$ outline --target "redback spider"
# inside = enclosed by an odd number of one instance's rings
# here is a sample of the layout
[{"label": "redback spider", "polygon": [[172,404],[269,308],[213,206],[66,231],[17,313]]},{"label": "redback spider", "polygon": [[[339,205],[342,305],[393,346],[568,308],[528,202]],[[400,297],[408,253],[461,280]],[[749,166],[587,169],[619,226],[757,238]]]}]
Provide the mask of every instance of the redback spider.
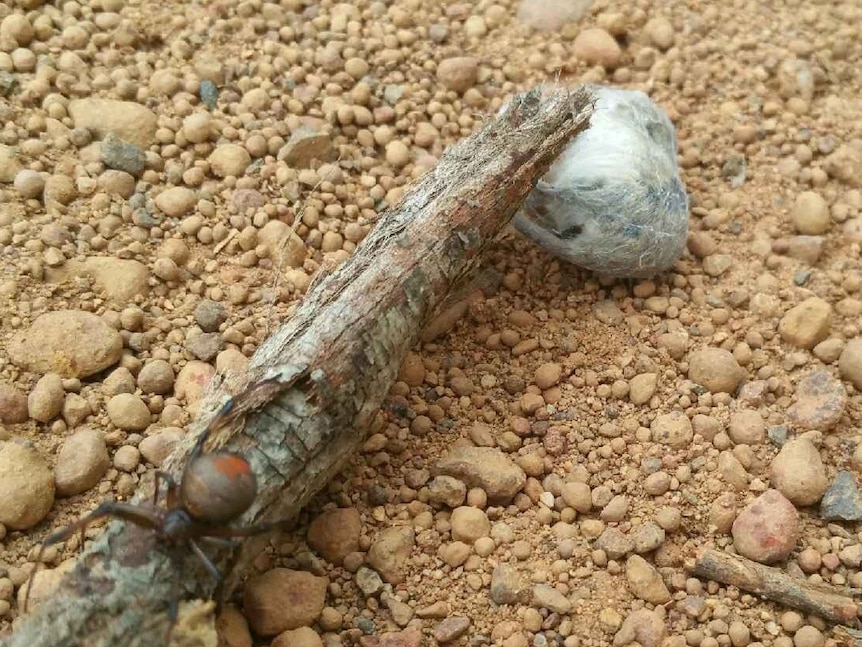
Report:
[{"label": "redback spider", "polygon": [[[282,523],[266,523],[245,527],[233,528],[226,525],[249,509],[257,494],[257,481],[248,460],[234,453],[224,452],[204,453],[203,447],[212,430],[224,424],[241,398],[252,393],[259,386],[267,386],[265,381],[227,402],[197,440],[188,458],[179,484],[166,472],[156,471],[153,501],[151,505],[114,502],[104,502],[83,518],[46,538],[43,542],[29,580],[24,605],[26,611],[35,574],[46,547],[66,540],[76,532],[80,532],[83,546],[84,531],[92,522],[105,517],[115,517],[153,531],[159,544],[170,549],[188,548],[201,561],[218,585],[223,581],[220,571],[200,547],[197,540],[224,540],[261,534],[279,527]],[[179,602],[179,580],[182,564],[180,550],[169,550],[176,575],[168,611],[169,622],[167,644],[178,616]],[[167,483],[165,506],[159,507],[160,481]]]}]

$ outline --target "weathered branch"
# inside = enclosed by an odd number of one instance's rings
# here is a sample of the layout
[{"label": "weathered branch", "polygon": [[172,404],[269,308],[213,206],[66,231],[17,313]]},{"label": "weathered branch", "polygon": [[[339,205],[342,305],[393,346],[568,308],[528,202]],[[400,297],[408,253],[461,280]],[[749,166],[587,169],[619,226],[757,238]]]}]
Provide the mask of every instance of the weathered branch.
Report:
[{"label": "weathered branch", "polygon": [[[236,396],[235,414],[245,420],[244,433],[219,433],[216,442],[246,455],[258,475],[260,495],[242,523],[291,518],[335,474],[364,438],[364,431],[381,405],[409,349],[418,341],[423,324],[443,302],[450,288],[478,266],[483,252],[511,219],[524,198],[571,138],[589,125],[591,99],[583,92],[560,89],[543,96],[534,91],[523,95],[502,115],[448,151],[434,170],[425,175],[395,208],[390,209],[349,259],[311,290],[290,321],[267,340],[252,358],[248,388]],[[145,646],[163,643],[164,612],[174,578],[168,558],[152,548],[152,534],[114,522],[86,552],[60,586],[6,642],[11,647],[67,647],[73,645]],[[212,584],[204,576],[184,579],[187,594],[209,596]],[[235,566],[235,578],[260,545],[247,541]],[[208,418],[228,396],[224,391],[206,399],[203,418]],[[168,467],[177,474],[188,450],[188,445],[171,457]],[[194,437],[204,424],[196,423]]]},{"label": "weathered branch", "polygon": [[776,568],[763,565],[741,557],[710,549],[700,551],[693,563],[687,564],[687,569],[697,576],[734,586],[803,612],[819,616],[833,623],[855,626],[858,621],[858,607],[853,599],[841,593],[836,587],[814,584],[791,576]]}]

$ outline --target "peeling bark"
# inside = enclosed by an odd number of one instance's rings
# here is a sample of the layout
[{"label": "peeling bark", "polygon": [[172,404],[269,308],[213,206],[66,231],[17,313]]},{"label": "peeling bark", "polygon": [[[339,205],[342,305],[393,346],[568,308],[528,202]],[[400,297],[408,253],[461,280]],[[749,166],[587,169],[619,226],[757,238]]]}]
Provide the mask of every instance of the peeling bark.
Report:
[{"label": "peeling bark", "polygon": [[[423,325],[444,302],[449,291],[481,263],[483,253],[508,222],[531,189],[572,137],[588,126],[592,99],[581,91],[560,89],[541,95],[537,90],[520,96],[505,113],[446,152],[435,169],[423,176],[396,207],[390,209],[349,259],[312,287],[292,318],[264,342],[251,360],[248,383],[237,391],[230,414],[223,416],[211,445],[223,445],[248,457],[258,477],[260,494],[241,524],[294,518],[304,504],[327,483],[364,439],[364,433],[396,377],[405,355],[419,340]],[[65,647],[74,645],[141,646],[164,644],[165,613],[175,575],[169,557],[153,547],[152,534],[114,521],[86,551],[53,596],[41,603],[5,644],[11,647]],[[190,560],[182,584],[186,595],[205,597],[212,593],[212,582]],[[228,590],[234,586],[265,539],[246,540],[234,558]],[[225,386],[208,396],[193,430],[196,434],[230,396]],[[169,459],[167,469],[178,475],[192,439]]]}]

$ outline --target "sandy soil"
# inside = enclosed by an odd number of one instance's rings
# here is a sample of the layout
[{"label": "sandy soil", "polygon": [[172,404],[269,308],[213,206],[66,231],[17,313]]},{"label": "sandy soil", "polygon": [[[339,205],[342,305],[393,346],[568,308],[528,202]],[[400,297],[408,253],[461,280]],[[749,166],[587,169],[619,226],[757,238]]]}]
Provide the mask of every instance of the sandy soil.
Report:
[{"label": "sandy soil", "polygon": [[[588,9],[575,2],[308,2],[304,0],[181,2],[20,0],[0,6],[0,618],[0,636],[19,621],[17,597],[43,537],[108,498],[128,499],[189,425],[202,378],[242,366],[274,324],[288,316],[320,266],[345,259],[404,188],[514,93],[548,80],[607,83],[647,91],[676,123],[682,177],[692,201],[689,247],[672,271],[647,282],[609,280],[566,266],[511,232],[487,261],[503,280],[444,335],[417,348],[383,410],[385,422],[341,476],[310,505],[299,528],[259,558],[260,572],[282,566],[328,577],[327,595],[309,629],[253,637],[254,645],[412,645],[418,628],[428,644],[585,647],[611,644],[808,647],[843,644],[841,634],[823,620],[685,573],[684,560],[705,545],[745,554],[746,506],[771,487],[795,505],[766,512],[765,524],[799,522],[775,568],[849,592],[862,588],[862,510],[854,480],[862,469],[862,350],[861,206],[862,8],[857,2],[596,2]],[[489,505],[482,489],[431,481],[435,464],[454,447],[488,441],[527,474],[525,486],[508,505]],[[395,584],[364,592],[368,556],[383,532],[395,526],[415,529]],[[357,511],[360,525],[340,528],[345,553],[326,561],[307,524],[335,506]],[[492,601],[495,568],[513,565],[529,592],[510,605]],[[839,493],[851,519],[837,519],[819,503],[842,469],[853,485]],[[252,644],[244,619],[228,611],[226,645]],[[648,542],[611,558],[608,531]],[[547,585],[569,603],[557,612],[537,600],[536,585]],[[50,568],[76,555],[72,540],[45,555]],[[88,337],[62,337],[80,316]],[[66,349],[76,360],[58,364],[52,348]],[[91,432],[63,456],[62,448],[85,429]],[[588,484],[583,507],[570,483]],[[24,442],[32,451],[3,450],[8,441]],[[57,319],[34,329],[40,315],[54,312]],[[299,240],[279,245],[292,224]],[[643,629],[626,637],[626,618]]]}]

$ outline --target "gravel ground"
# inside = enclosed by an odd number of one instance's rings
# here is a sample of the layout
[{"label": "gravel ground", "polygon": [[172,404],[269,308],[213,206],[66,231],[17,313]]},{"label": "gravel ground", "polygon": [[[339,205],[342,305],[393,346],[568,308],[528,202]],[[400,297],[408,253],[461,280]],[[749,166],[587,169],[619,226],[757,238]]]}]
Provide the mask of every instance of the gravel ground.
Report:
[{"label": "gravel ground", "polygon": [[[308,508],[297,531],[275,539],[235,601],[217,619],[225,646],[433,645],[711,647],[818,647],[843,643],[827,623],[729,587],[687,576],[683,561],[701,547],[717,547],[815,582],[862,589],[862,504],[856,481],[862,471],[862,142],[858,123],[862,108],[862,6],[855,0],[813,3],[612,0],[328,1],[13,0],[0,5],[0,636],[15,629],[21,590],[43,536],[83,514],[105,498],[128,499],[182,438],[211,376],[242,370],[256,347],[292,310],[317,272],[348,257],[384,210],[454,142],[471,132],[516,92],[548,80],[606,83],[647,91],[676,123],[682,177],[693,202],[688,248],[671,273],[635,283],[605,279],[561,264],[513,232],[496,246],[489,263],[502,281],[411,355],[360,455]],[[46,573],[61,574],[77,553],[77,539],[45,551]],[[55,578],[39,578],[43,596]]]}]

